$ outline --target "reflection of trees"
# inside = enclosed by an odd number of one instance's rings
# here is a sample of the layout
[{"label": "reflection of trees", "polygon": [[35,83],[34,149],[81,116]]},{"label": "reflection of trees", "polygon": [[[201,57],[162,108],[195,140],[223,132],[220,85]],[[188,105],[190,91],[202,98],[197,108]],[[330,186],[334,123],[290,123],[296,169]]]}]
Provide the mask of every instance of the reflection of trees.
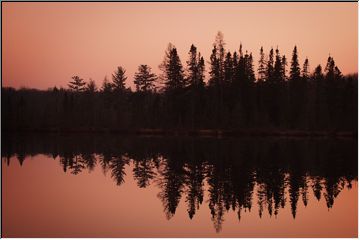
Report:
[{"label": "reflection of trees", "polygon": [[[289,207],[295,219],[299,204],[306,206],[312,197],[320,200],[322,196],[326,202],[328,208],[333,208],[336,198],[344,188],[352,188],[351,182],[357,179],[357,146],[354,141],[294,140],[250,140],[226,139],[222,140],[210,139],[181,139],[171,140],[163,138],[126,139],[122,141],[117,138],[110,138],[89,144],[87,140],[79,141],[78,147],[61,139],[54,141],[55,145],[38,141],[21,141],[22,147],[17,149],[16,144],[12,144],[10,149],[5,145],[3,161],[9,165],[11,156],[16,156],[20,164],[27,160],[27,155],[34,155],[39,152],[50,155],[59,156],[60,163],[64,171],[74,174],[79,174],[85,170],[93,171],[97,165],[105,172],[109,171],[113,180],[117,185],[121,185],[124,181],[127,166],[132,166],[133,177],[139,187],[144,188],[155,182],[160,189],[158,196],[163,204],[166,217],[170,218],[174,215],[182,197],[186,205],[189,218],[193,218],[207,194],[209,208],[216,231],[220,231],[227,211],[235,211],[240,219],[242,211],[250,211],[254,204],[258,206],[260,218],[267,212],[271,216],[278,215],[282,208]],[[206,184],[208,193],[204,193]]]},{"label": "reflection of trees", "polygon": [[124,183],[124,178],[126,174],[125,171],[125,167],[129,162],[129,158],[126,156],[123,155],[119,157],[112,157],[109,164],[109,168],[111,171],[111,175],[112,177],[115,181],[117,185],[122,185],[120,184]]},{"label": "reflection of trees", "polygon": [[192,219],[197,209],[199,209],[199,208],[203,201],[204,190],[203,188],[204,184],[203,182],[205,175],[204,170],[205,166],[201,164],[201,162],[193,162],[185,164],[185,183],[187,188],[186,193],[186,201],[188,206],[187,209],[190,219]]},{"label": "reflection of trees", "polygon": [[218,233],[221,229],[222,223],[224,220],[224,203],[226,206],[226,197],[228,196],[225,192],[225,188],[229,188],[228,183],[226,180],[226,174],[228,169],[223,169],[221,165],[219,169],[211,165],[210,166],[207,175],[208,182],[209,188],[209,206],[211,213],[214,226]]},{"label": "reflection of trees", "polygon": [[60,162],[63,167],[64,172],[65,172],[69,169],[72,174],[76,175],[80,173],[86,167],[85,162],[81,154],[75,154],[69,153],[71,154],[65,154],[64,156],[60,157]]},{"label": "reflection of trees", "polygon": [[84,160],[86,167],[89,171],[89,172],[93,171],[96,165],[96,158],[95,154],[84,153],[83,155],[82,153],[82,156]]},{"label": "reflection of trees", "polygon": [[89,169],[87,170],[92,171],[95,167],[96,163],[96,159],[94,154],[79,154],[65,153],[64,155],[60,157],[60,162],[63,167],[65,173],[68,169],[72,174],[76,175],[83,171],[85,169]]},{"label": "reflection of trees", "polygon": [[161,200],[163,204],[165,213],[167,218],[170,219],[175,213],[183,192],[184,182],[184,169],[181,161],[175,161],[170,159],[162,162],[162,167],[159,169],[160,177],[158,181],[161,191],[158,196]]},{"label": "reflection of trees", "polygon": [[326,178],[324,183],[325,187],[324,197],[328,208],[332,208],[333,204],[334,204],[334,200],[338,195],[344,187],[345,183],[344,183],[343,179],[340,179]]},{"label": "reflection of trees", "polygon": [[138,159],[140,160],[134,162],[133,175],[137,182],[137,184],[140,188],[144,188],[148,186],[149,185],[151,180],[155,179],[156,174],[154,170],[156,166],[156,161],[154,160],[158,157],[155,156],[154,158],[150,158]]},{"label": "reflection of trees", "polygon": [[321,197],[321,193],[322,189],[323,188],[321,183],[322,181],[321,177],[317,176],[313,176],[315,177],[312,177],[312,187],[314,194],[314,195],[318,201],[319,201]]}]

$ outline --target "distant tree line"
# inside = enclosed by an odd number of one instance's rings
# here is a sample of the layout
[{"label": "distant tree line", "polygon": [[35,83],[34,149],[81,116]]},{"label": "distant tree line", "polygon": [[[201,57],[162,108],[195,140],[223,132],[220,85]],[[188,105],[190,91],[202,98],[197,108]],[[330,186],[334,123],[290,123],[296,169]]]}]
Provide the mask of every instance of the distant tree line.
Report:
[{"label": "distant tree line", "polygon": [[9,130],[50,129],[56,130],[87,129],[201,129],[292,129],[312,131],[316,130],[333,131],[357,131],[357,74],[344,76],[336,65],[333,57],[329,56],[324,70],[319,64],[311,74],[309,70],[309,61],[307,57],[302,65],[298,62],[298,47],[294,47],[290,63],[290,69],[287,73],[288,60],[285,55],[281,55],[280,50],[271,48],[267,55],[261,46],[257,74],[255,73],[252,53],[243,50],[241,44],[239,50],[232,53],[225,50],[225,42],[220,31],[216,36],[209,62],[208,80],[205,82],[205,60],[194,45],[191,45],[185,67],[181,62],[175,46],[170,43],[160,66],[161,74],[156,76],[148,65],[140,65],[134,77],[135,92],[125,86],[127,78],[125,69],[119,66],[112,76],[111,82],[106,76],[100,88],[96,86],[95,81],[91,79],[87,82],[78,76],[74,76],[68,85],[68,89],[59,89],[55,87],[46,91],[23,89],[2,88],[2,103],[3,129]]},{"label": "distant tree line", "polygon": [[221,139],[215,138],[127,137],[105,134],[87,135],[32,134],[12,134],[6,137],[1,149],[3,160],[6,164],[32,164],[25,162],[36,160],[36,154],[44,154],[58,161],[64,172],[75,175],[101,168],[118,185],[126,184],[125,177],[134,179],[140,189],[155,185],[158,187],[158,198],[162,202],[167,219],[173,217],[181,201],[184,201],[189,218],[195,217],[201,205],[208,206],[215,229],[220,232],[226,214],[232,211],[236,212],[240,221],[241,214],[251,211],[257,211],[259,217],[266,215],[273,216],[291,213],[281,209],[288,208],[295,219],[299,209],[306,211],[311,209],[301,209],[300,205],[306,206],[317,200],[323,199],[329,209],[333,207],[339,194],[346,188],[352,188],[352,184],[357,181],[357,140],[320,139],[244,138],[229,138]]}]

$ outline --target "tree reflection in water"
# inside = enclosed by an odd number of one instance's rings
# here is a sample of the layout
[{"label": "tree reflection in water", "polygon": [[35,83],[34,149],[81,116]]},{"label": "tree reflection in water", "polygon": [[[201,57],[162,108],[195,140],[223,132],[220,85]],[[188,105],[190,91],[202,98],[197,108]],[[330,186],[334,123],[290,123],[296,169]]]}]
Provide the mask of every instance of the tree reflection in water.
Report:
[{"label": "tree reflection in water", "polygon": [[162,202],[167,219],[173,217],[181,199],[185,199],[188,215],[191,220],[202,203],[204,205],[204,194],[208,196],[208,205],[216,231],[220,232],[224,217],[224,212],[235,211],[240,221],[242,212],[251,210],[253,204],[258,204],[260,219],[266,210],[270,216],[279,214],[280,210],[289,206],[295,219],[299,203],[306,206],[312,195],[318,200],[324,198],[328,208],[332,208],[336,198],[345,187],[352,188],[351,182],[357,179],[357,142],[353,139],[289,139],[257,138],[243,139],[230,138],[224,139],[206,138],[134,137],[105,135],[95,137],[87,136],[65,136],[53,135],[29,136],[25,135],[17,136],[6,136],[2,150],[3,161],[10,165],[10,158],[16,156],[21,166],[28,155],[46,154],[54,158],[59,157],[63,170],[72,174],[80,174],[83,170],[93,171],[96,165],[100,166],[105,173],[109,172],[117,185],[124,185],[125,166],[132,166],[133,176],[139,188],[145,188],[154,183],[161,189],[157,196]]}]

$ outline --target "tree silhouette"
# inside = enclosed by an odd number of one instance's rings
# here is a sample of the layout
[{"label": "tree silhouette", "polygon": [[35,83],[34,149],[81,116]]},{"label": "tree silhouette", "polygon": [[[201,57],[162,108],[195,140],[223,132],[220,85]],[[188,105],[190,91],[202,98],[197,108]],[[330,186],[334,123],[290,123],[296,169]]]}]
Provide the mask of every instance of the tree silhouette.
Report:
[{"label": "tree silhouette", "polygon": [[267,74],[266,67],[266,65],[265,56],[264,51],[262,46],[260,49],[260,57],[258,63],[258,81],[260,82],[264,82],[266,79]]},{"label": "tree silhouette", "polygon": [[70,81],[68,85],[70,89],[71,90],[76,92],[80,92],[85,91],[86,88],[85,87],[86,84],[83,79],[82,79],[78,76],[74,76],[72,77],[73,81]]},{"label": "tree silhouette", "polygon": [[139,161],[136,161],[133,171],[134,173],[134,177],[137,181],[137,185],[141,188],[143,188],[147,187],[150,183],[151,180],[155,178],[156,174],[153,169],[154,167],[154,162],[151,160],[153,159],[143,159]]},{"label": "tree silhouette", "polygon": [[187,82],[190,86],[195,87],[202,87],[205,85],[204,80],[204,70],[205,65],[204,60],[200,53],[197,53],[197,48],[192,44],[189,51],[189,60],[185,63],[187,63]]},{"label": "tree silhouette", "polygon": [[168,91],[178,90],[185,87],[186,86],[184,77],[184,73],[180,58],[178,55],[177,50],[172,44],[169,44],[165,57],[163,64],[161,68],[165,77],[165,90]]},{"label": "tree silhouette", "polygon": [[106,77],[108,76],[105,76],[103,81],[101,90],[105,93],[109,93],[112,92],[113,88],[113,84],[109,82],[108,78]]},{"label": "tree silhouette", "polygon": [[134,82],[136,86],[136,91],[140,91],[145,92],[153,91],[155,89],[155,85],[154,82],[155,82],[157,78],[155,74],[153,73],[151,73],[151,68],[146,65],[140,65],[138,68],[138,72],[136,72],[134,78]]},{"label": "tree silhouette", "polygon": [[290,123],[293,128],[297,126],[297,125],[301,125],[301,117],[303,113],[304,109],[303,109],[305,104],[304,103],[305,99],[306,83],[302,77],[301,79],[301,71],[299,65],[297,49],[296,45],[293,50],[293,53],[291,62],[290,73],[289,84],[290,100],[291,114],[291,118]]},{"label": "tree silhouette", "polygon": [[125,82],[127,78],[125,75],[126,71],[123,67],[119,66],[118,65],[117,69],[112,76],[113,82],[113,87],[114,91],[118,91],[121,92],[125,90]]},{"label": "tree silhouette", "polygon": [[112,76],[112,82],[105,78],[98,90],[94,81],[90,79],[88,83],[76,75],[70,81],[68,89],[58,88],[51,88],[47,90],[2,88],[4,96],[2,106],[4,111],[3,129],[7,131],[43,131],[52,132],[83,131],[87,132],[100,131],[142,133],[181,134],[244,135],[275,135],[330,136],[341,135],[354,136],[357,132],[357,74],[343,75],[332,56],[328,57],[324,72],[320,65],[310,72],[308,57],[300,67],[298,49],[295,45],[287,70],[287,60],[278,47],[269,49],[267,57],[262,46],[259,52],[257,77],[254,70],[254,59],[252,53],[244,49],[242,43],[237,51],[225,51],[224,34],[217,32],[208,64],[205,67],[205,60],[193,43],[190,47],[184,69],[177,49],[170,43],[165,52],[164,59],[160,66],[161,74],[158,80],[147,64],[140,65],[134,77],[136,92],[124,86],[127,80],[125,68],[119,66]]},{"label": "tree silhouette", "polygon": [[93,93],[97,91],[97,87],[95,81],[91,79],[90,79],[86,86],[86,91],[92,93]]}]

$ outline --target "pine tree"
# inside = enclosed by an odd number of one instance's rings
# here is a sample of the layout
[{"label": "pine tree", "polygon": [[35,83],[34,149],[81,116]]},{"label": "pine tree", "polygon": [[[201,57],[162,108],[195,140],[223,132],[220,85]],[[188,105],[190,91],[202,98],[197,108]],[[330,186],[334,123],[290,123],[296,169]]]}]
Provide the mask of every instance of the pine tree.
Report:
[{"label": "pine tree", "polygon": [[326,74],[326,78],[329,78],[333,77],[334,73],[335,65],[334,59],[330,56],[329,55],[325,69]]},{"label": "pine tree", "polygon": [[192,44],[189,51],[189,58],[187,62],[187,84],[193,87],[198,86],[203,86],[204,84],[204,71],[205,65],[204,60],[199,52],[198,54],[197,52],[197,48]]},{"label": "pine tree", "polygon": [[233,74],[233,64],[232,55],[229,51],[226,55],[224,63],[224,81],[228,86],[231,83]]},{"label": "pine tree", "polygon": [[220,66],[219,61],[217,57],[217,53],[216,46],[214,46],[210,58],[210,67],[209,76],[210,74],[209,85],[211,86],[215,86],[213,87],[218,88],[220,84]]},{"label": "pine tree", "polygon": [[216,48],[216,53],[219,65],[219,80],[220,86],[222,89],[224,82],[224,70],[225,52],[225,44],[223,32],[219,31],[216,36],[215,40],[214,45]]},{"label": "pine tree", "polygon": [[123,67],[119,66],[112,76],[113,82],[113,87],[114,91],[124,91],[125,89],[125,82],[127,78],[125,75],[126,71]]},{"label": "pine tree", "polygon": [[147,92],[152,91],[155,89],[155,85],[154,82],[156,81],[157,77],[154,73],[151,73],[151,69],[149,66],[145,65],[141,65],[138,67],[138,71],[135,74],[134,79],[134,83],[136,86],[136,91],[141,92]]},{"label": "pine tree", "polygon": [[325,90],[329,116],[330,123],[329,127],[336,128],[339,120],[339,116],[341,113],[341,109],[342,107],[340,106],[341,98],[338,90],[340,87],[342,83],[342,76],[341,72],[337,66],[336,67],[334,59],[330,56],[328,58],[327,64],[325,68],[325,79],[324,86]]},{"label": "pine tree", "polygon": [[306,87],[306,82],[301,78],[300,69],[298,58],[297,48],[295,45],[293,52],[291,62],[289,82],[290,102],[291,114],[290,118],[291,122],[291,127],[300,127],[301,122],[304,118],[305,95]]},{"label": "pine tree", "polygon": [[286,80],[287,79],[286,74],[286,72],[287,60],[285,55],[283,55],[281,62],[281,67],[282,79]]},{"label": "pine tree", "polygon": [[90,79],[88,83],[86,85],[86,91],[92,93],[96,92],[97,91],[97,87],[95,81],[91,79]]},{"label": "pine tree", "polygon": [[321,65],[318,65],[315,69],[313,74],[313,78],[316,82],[320,82],[321,78],[322,80],[323,78],[322,68]]},{"label": "pine tree", "polygon": [[299,64],[297,51],[297,47],[295,46],[293,50],[291,65],[290,72],[290,81],[297,81],[300,77],[300,69]]},{"label": "pine tree", "polygon": [[74,76],[72,77],[73,81],[70,81],[68,85],[70,89],[71,90],[77,92],[81,92],[85,91],[86,88],[85,87],[86,84],[85,81],[78,76]]},{"label": "pine tree", "polygon": [[198,69],[197,52],[197,48],[192,44],[189,51],[189,58],[186,62],[187,64],[187,81],[190,85],[195,86],[198,78]]},{"label": "pine tree", "polygon": [[161,76],[164,82],[166,91],[178,90],[184,88],[186,85],[183,68],[180,58],[178,55],[177,50],[172,44],[169,44],[163,63],[160,65],[160,69],[164,72]]},{"label": "pine tree", "polygon": [[309,77],[309,63],[308,58],[306,58],[303,65],[302,73],[302,77],[306,79],[310,78]]},{"label": "pine tree", "polygon": [[199,52],[198,57],[199,60],[198,65],[199,82],[200,87],[205,85],[204,79],[205,81],[205,61],[203,57],[202,57],[200,53]]},{"label": "pine tree", "polygon": [[245,68],[246,76],[247,74],[249,84],[254,84],[256,79],[255,76],[253,62],[253,58],[252,53],[250,53],[247,58],[246,61]]},{"label": "pine tree", "polygon": [[269,53],[269,58],[267,62],[266,71],[266,80],[270,82],[272,82],[274,67],[274,52],[272,47]]},{"label": "pine tree", "polygon": [[266,66],[265,55],[263,49],[263,47],[261,47],[260,52],[260,58],[258,64],[258,81],[263,82],[266,80],[266,74],[267,76],[266,70]]},{"label": "pine tree", "polygon": [[101,87],[102,92],[107,93],[108,93],[112,92],[113,88],[113,84],[109,82],[108,78],[106,77],[108,76],[105,76],[102,84],[102,89]]},{"label": "pine tree", "polygon": [[282,74],[283,68],[282,60],[280,54],[278,47],[275,51],[276,54],[275,55],[274,74],[273,72],[274,83],[279,84],[283,81],[282,76],[283,78],[283,72]]}]

